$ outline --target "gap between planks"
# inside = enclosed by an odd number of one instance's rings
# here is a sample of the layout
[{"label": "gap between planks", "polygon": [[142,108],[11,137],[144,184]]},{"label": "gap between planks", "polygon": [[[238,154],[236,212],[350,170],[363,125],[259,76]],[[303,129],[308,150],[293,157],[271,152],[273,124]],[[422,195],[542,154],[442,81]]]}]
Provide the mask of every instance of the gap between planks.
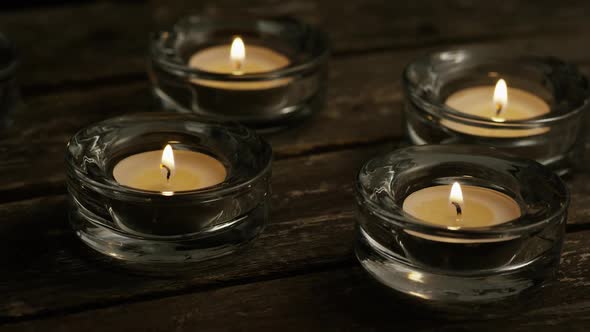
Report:
[{"label": "gap between planks", "polygon": [[[319,326],[348,328],[372,326],[380,329],[405,326],[411,331],[444,326],[446,332],[458,329],[478,329],[500,325],[512,329],[516,327],[526,331],[533,325],[537,325],[540,331],[552,331],[558,325],[587,326],[585,322],[577,320],[590,310],[581,284],[587,284],[587,270],[584,263],[588,256],[587,249],[582,241],[586,236],[579,234],[567,238],[562,258],[562,269],[552,287],[546,287],[540,295],[530,299],[529,307],[522,312],[499,319],[490,319],[448,320],[406,302],[403,297],[386,295],[380,287],[375,287],[359,266],[344,266],[276,279],[262,280],[255,283],[234,285],[198,293],[184,293],[174,296],[118,305],[86,311],[66,313],[56,317],[40,317],[4,326],[6,330],[17,327],[23,330],[46,330],[59,326],[77,326],[89,331],[102,329],[106,326],[124,326],[130,322],[137,328],[144,329],[148,326],[155,330],[191,330],[195,328],[216,329],[230,326],[264,330],[279,325],[300,330],[305,326]],[[102,321],[104,325],[95,325],[96,320]],[[147,313],[147,318],[141,319]]]},{"label": "gap between planks", "polygon": [[[510,41],[539,36],[548,37],[556,37],[567,34],[572,31],[569,29],[554,31],[543,33],[537,31],[533,32],[517,33],[494,35],[487,35],[475,37],[472,36],[463,38],[450,38],[416,44],[410,43],[385,47],[373,47],[364,49],[335,51],[331,53],[331,60],[347,59],[385,53],[396,52],[429,50],[436,47],[453,46],[474,43],[495,43],[499,42]],[[148,81],[148,72],[144,71],[142,72],[135,72],[123,73],[116,75],[84,80],[68,80],[55,84],[33,84],[29,85],[25,84],[21,86],[23,94],[26,98],[45,96],[57,93],[62,93],[72,91],[78,91],[82,92],[105,87],[122,85]]]}]

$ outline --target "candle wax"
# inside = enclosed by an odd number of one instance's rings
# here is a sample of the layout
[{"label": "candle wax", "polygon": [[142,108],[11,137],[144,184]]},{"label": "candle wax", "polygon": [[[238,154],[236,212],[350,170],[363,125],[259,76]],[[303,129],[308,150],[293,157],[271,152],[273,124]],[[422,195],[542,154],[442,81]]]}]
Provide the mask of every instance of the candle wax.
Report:
[{"label": "candle wax", "polygon": [[160,167],[162,156],[162,150],[155,150],[136,154],[125,158],[118,163],[113,170],[113,175],[116,181],[122,185],[136,189],[151,191],[156,191],[166,193],[180,191],[196,190],[216,185],[224,181],[227,175],[226,169],[220,161],[206,154],[194,151],[180,150],[174,150],[174,157],[175,171],[168,181],[163,175]]},{"label": "candle wax", "polygon": [[[445,104],[459,112],[476,116],[486,119],[491,120],[495,117],[496,110],[493,102],[494,86],[478,86],[460,90],[450,95],[446,100]],[[533,94],[523,90],[515,88],[508,88],[508,107],[500,113],[499,117],[508,121],[532,119],[541,116],[550,112],[550,107],[544,100]],[[478,136],[491,137],[523,137],[537,135],[550,131],[548,127],[543,127],[527,129],[503,129],[485,128],[468,125],[443,118],[440,122],[443,126],[462,133]]]},{"label": "candle wax", "polygon": [[[517,202],[505,194],[491,189],[475,186],[461,185],[464,201],[461,205],[462,211],[461,217],[458,218],[456,209],[449,201],[449,194],[451,190],[451,185],[440,185],[422,189],[412,193],[404,200],[402,208],[407,213],[418,219],[430,224],[446,227],[451,230],[459,228],[463,229],[487,227],[509,222],[521,216],[521,210]],[[406,232],[416,236],[435,241],[448,242],[474,243],[479,242],[495,242],[491,241],[466,240],[438,237],[407,230]]]},{"label": "candle wax", "polygon": [[[231,46],[229,45],[210,47],[202,50],[192,55],[189,61],[189,67],[209,72],[224,74],[233,74],[239,75],[264,73],[280,69],[289,65],[290,61],[286,56],[271,49],[265,47],[250,45],[246,46],[246,56],[240,69],[238,74],[236,74],[236,67],[235,62],[231,60],[230,56]],[[290,82],[290,78],[276,79],[267,81],[247,82],[224,82],[201,79],[196,79],[192,80],[193,83],[215,88],[235,90],[257,90],[268,89],[283,86]]]}]

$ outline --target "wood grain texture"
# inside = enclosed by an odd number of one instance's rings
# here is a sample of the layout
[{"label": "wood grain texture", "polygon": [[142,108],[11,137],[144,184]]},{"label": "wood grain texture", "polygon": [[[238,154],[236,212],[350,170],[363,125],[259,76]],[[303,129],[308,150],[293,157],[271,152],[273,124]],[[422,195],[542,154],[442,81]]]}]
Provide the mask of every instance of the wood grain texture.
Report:
[{"label": "wood grain texture", "polygon": [[[349,261],[352,241],[353,215],[353,200],[350,181],[355,171],[363,161],[376,151],[358,151],[354,153],[339,153],[307,157],[277,162],[274,168],[274,185],[272,223],[264,233],[244,255],[238,258],[239,263],[216,272],[204,274],[200,273],[186,279],[151,279],[115,270],[104,264],[105,260],[85,248],[74,236],[67,223],[67,207],[64,195],[0,205],[0,224],[14,240],[5,243],[2,252],[7,253],[8,262],[0,280],[0,289],[4,295],[0,305],[0,316],[4,318],[31,315],[93,305],[100,305],[140,298],[147,295],[153,296],[223,283],[294,273]],[[323,177],[335,165],[341,166],[327,178]],[[298,178],[292,175],[296,164]],[[14,248],[21,248],[17,254]]]},{"label": "wood grain texture", "polygon": [[[151,111],[158,109],[149,89],[149,83],[144,81],[131,84],[120,84],[90,89],[80,89],[27,99],[26,104],[15,114],[15,126],[0,133],[0,151],[7,157],[0,161],[0,170],[12,176],[0,178],[0,201],[16,200],[42,195],[64,192],[64,167],[63,161],[66,142],[74,133],[83,127],[100,120],[127,113]],[[378,144],[385,142],[399,142],[403,135],[403,98],[400,83],[400,76],[405,64],[429,49],[388,52],[357,57],[334,59],[331,64],[331,71],[326,108],[314,117],[298,126],[268,137],[278,159],[308,154]],[[579,36],[541,37],[529,40],[514,40],[498,43],[483,43],[512,50],[525,50],[536,53],[553,53],[572,61],[583,63],[590,58],[590,50],[573,46],[586,40]],[[564,40],[572,41],[560,47]],[[590,67],[584,65],[582,70],[587,71]]]},{"label": "wood grain texture", "polygon": [[[178,294],[236,283],[244,283],[261,279],[270,279],[343,265],[349,266],[352,261],[351,251],[353,239],[354,205],[352,182],[355,173],[363,162],[380,151],[390,149],[389,144],[375,149],[358,149],[291,159],[276,162],[273,177],[274,185],[272,223],[251,248],[235,259],[239,263],[231,263],[214,270],[176,279],[147,278],[113,266],[108,259],[103,258],[87,249],[75,238],[67,223],[67,206],[65,196],[54,196],[0,205],[0,231],[11,235],[11,239],[2,243],[0,252],[4,253],[5,268],[0,279],[0,291],[4,295],[0,305],[0,319],[6,320],[36,316],[52,315]],[[579,204],[570,211],[572,221],[587,222],[590,209]]]},{"label": "wood grain texture", "polygon": [[374,155],[399,145],[402,134],[402,96],[399,78],[405,64],[424,52],[467,45],[495,45],[510,51],[555,55],[588,67],[590,56],[586,35],[588,2],[577,0],[560,3],[553,1],[508,1],[480,2],[460,0],[397,2],[351,0],[345,3],[325,0],[282,1],[256,0],[246,3],[249,12],[264,16],[293,15],[323,27],[333,40],[335,58],[331,62],[330,88],[326,109],[302,125],[269,137],[278,159],[273,168],[272,223],[251,248],[224,265],[176,278],[145,276],[119,266],[85,248],[68,228],[63,163],[65,144],[71,135],[86,125],[115,115],[158,109],[151,96],[145,72],[148,32],[170,24],[180,16],[193,12],[216,13],[239,12],[246,4],[237,0],[204,1],[156,0],[140,2],[96,2],[49,9],[0,13],[0,27],[19,47],[24,62],[18,75],[28,98],[16,115],[16,126],[0,133],[0,203],[0,225],[3,268],[0,278],[0,331],[139,330],[146,331],[239,330],[388,330],[392,329],[431,330],[589,330],[588,247],[590,212],[590,174],[581,173],[567,180],[572,193],[567,239],[559,282],[530,310],[504,320],[457,322],[427,320],[420,312],[384,296],[365,279],[351,254],[354,235],[354,203],[352,181],[360,165]]},{"label": "wood grain texture", "polygon": [[590,255],[587,239],[590,233],[586,231],[567,235],[559,278],[553,286],[543,291],[538,301],[534,301],[526,311],[518,312],[513,316],[491,320],[483,320],[476,316],[466,321],[446,321],[440,317],[436,318],[428,311],[418,310],[399,297],[387,295],[381,288],[377,288],[357,267],[344,267],[328,271],[228,287],[191,294],[186,294],[48,319],[4,326],[4,330],[33,331],[69,331],[73,325],[79,330],[92,331],[131,329],[142,331],[189,331],[200,330],[213,331],[224,330],[235,331],[250,330],[275,331],[279,330],[296,331],[306,330],[319,331],[363,330],[462,331],[496,331],[505,329],[511,331],[585,331],[589,322],[589,305],[587,292],[583,291],[590,282],[587,260]]},{"label": "wood grain texture", "polygon": [[67,6],[52,8],[41,8],[24,11],[7,11],[0,14],[0,30],[15,44],[21,57],[21,66],[18,73],[19,80],[25,87],[34,86],[33,92],[38,92],[42,89],[62,84],[84,85],[81,81],[107,78],[111,80],[119,78],[136,77],[144,72],[149,34],[152,30],[149,9],[145,4],[120,2],[99,2],[95,3],[71,4]]},{"label": "wood grain texture", "polygon": [[202,1],[167,1],[154,0],[149,3],[139,2],[99,2],[30,11],[12,11],[0,13],[0,28],[19,48],[23,61],[20,73],[21,81],[29,93],[43,93],[64,87],[87,86],[140,79],[144,76],[150,31],[170,25],[180,17],[192,13],[221,14],[246,12],[264,16],[295,16],[320,26],[332,37],[335,55],[347,55],[378,50],[418,47],[429,45],[524,37],[555,33],[572,34],[587,31],[586,12],[589,3],[579,0],[565,3],[545,0],[539,2],[525,1],[486,2],[457,0],[436,1],[422,0],[409,3],[393,1],[367,0],[347,1],[345,6],[335,1],[312,0],[279,2],[272,0],[259,0],[244,2],[234,0]]},{"label": "wood grain texture", "polygon": [[[157,24],[166,26],[176,21],[177,17],[193,13],[218,14],[238,14],[245,13],[262,16],[295,16],[322,27],[332,39],[336,54],[365,53],[370,50],[379,50],[397,48],[421,47],[432,44],[465,41],[470,42],[488,39],[523,37],[559,31],[571,31],[577,29],[585,18],[580,10],[589,4],[582,2],[554,3],[550,1],[531,2],[527,1],[505,1],[487,2],[452,0],[437,1],[421,0],[409,2],[373,0],[349,1],[344,5],[338,1],[307,0],[288,2],[272,0],[260,0],[245,2],[237,0],[227,0],[195,4],[194,1],[180,0],[152,0],[152,11]],[[517,17],[520,19],[506,20],[505,17]],[[546,20],[550,16],[553,20]]]}]

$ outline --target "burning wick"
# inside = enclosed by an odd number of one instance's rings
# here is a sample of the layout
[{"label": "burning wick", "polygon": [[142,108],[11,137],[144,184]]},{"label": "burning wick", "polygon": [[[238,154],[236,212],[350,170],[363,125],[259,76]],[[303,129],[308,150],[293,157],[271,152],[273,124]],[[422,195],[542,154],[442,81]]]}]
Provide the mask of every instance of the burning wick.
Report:
[{"label": "burning wick", "polygon": [[462,210],[460,205],[458,204],[460,203],[452,202],[450,203],[455,206],[457,215],[459,217],[463,216],[462,215]]},{"label": "burning wick", "polygon": [[495,116],[498,117],[499,117],[500,113],[502,112],[503,106],[500,104],[496,104],[496,112]]},{"label": "burning wick", "polygon": [[160,167],[161,169],[165,169],[166,171],[166,178],[168,182],[170,180],[171,172],[170,168],[168,166],[161,164]]}]

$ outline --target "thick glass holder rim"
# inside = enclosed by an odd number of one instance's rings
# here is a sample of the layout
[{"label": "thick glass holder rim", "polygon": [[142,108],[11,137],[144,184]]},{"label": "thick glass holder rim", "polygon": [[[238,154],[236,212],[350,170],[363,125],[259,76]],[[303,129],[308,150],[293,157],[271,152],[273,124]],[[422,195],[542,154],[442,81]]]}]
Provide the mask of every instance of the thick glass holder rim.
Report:
[{"label": "thick glass holder rim", "polygon": [[[386,222],[394,224],[405,229],[419,232],[428,235],[460,239],[485,239],[520,236],[538,231],[559,220],[559,216],[565,214],[570,201],[570,196],[567,187],[561,178],[547,168],[535,161],[518,157],[499,151],[492,147],[465,145],[422,145],[403,148],[377,157],[365,163],[357,174],[355,186],[357,202],[365,207],[374,215]],[[527,165],[537,171],[533,180],[550,181],[555,185],[555,189],[564,197],[558,210],[550,210],[547,205],[541,213],[529,214],[525,212],[518,218],[496,226],[462,229],[450,231],[442,226],[427,223],[405,212],[395,199],[391,199],[392,206],[385,207],[370,197],[369,188],[365,188],[360,178],[370,165],[375,162],[395,155],[427,153],[432,149],[442,151],[449,150],[455,152],[463,150],[472,152],[463,154],[465,158],[469,158],[475,150],[477,154],[498,159],[502,158],[507,162],[513,162]],[[522,220],[528,222],[519,225]]]},{"label": "thick glass holder rim", "polygon": [[233,183],[226,180],[220,184],[195,190],[175,191],[173,196],[165,196],[157,191],[150,191],[137,189],[121,185],[114,180],[107,177],[103,178],[106,182],[101,182],[87,175],[74,160],[71,154],[67,153],[66,160],[69,175],[84,184],[88,185],[94,190],[105,196],[111,197],[124,195],[125,199],[139,201],[168,201],[172,198],[176,200],[198,200],[204,203],[208,200],[216,200],[246,188],[268,174],[272,166],[272,150],[269,144],[254,132],[246,127],[234,122],[222,122],[190,114],[164,113],[135,113],[108,119],[79,130],[71,139],[71,141],[79,139],[89,132],[106,125],[120,124],[125,121],[131,121],[130,125],[141,125],[141,120],[153,122],[156,118],[165,121],[195,121],[205,126],[226,128],[240,131],[252,137],[256,138],[257,142],[267,153],[261,156],[263,160],[263,167],[258,169],[254,176],[242,179],[238,182]]},{"label": "thick glass holder rim", "polygon": [[219,24],[225,21],[220,17],[212,17],[197,15],[192,15],[181,19],[169,30],[160,31],[152,34],[150,51],[152,60],[168,72],[178,76],[193,79],[205,79],[213,81],[234,82],[258,82],[282,78],[291,77],[315,67],[320,66],[328,60],[330,52],[329,44],[327,36],[321,30],[294,18],[271,19],[267,18],[262,19],[258,18],[249,18],[236,19],[234,23],[248,22],[255,21],[257,26],[262,26],[270,24],[276,24],[280,25],[291,24],[296,26],[302,31],[308,32],[310,38],[317,38],[321,46],[323,46],[322,51],[318,56],[310,57],[299,63],[281,68],[261,73],[246,73],[242,75],[234,75],[230,73],[217,73],[190,67],[183,61],[179,59],[176,54],[172,55],[164,50],[163,43],[166,39],[173,39],[178,31],[185,25],[192,25]]},{"label": "thick glass holder rim", "polygon": [[[564,121],[576,116],[590,104],[590,83],[574,64],[569,63],[553,56],[539,56],[527,54],[516,54],[510,55],[493,53],[498,49],[494,47],[476,47],[434,52],[418,58],[407,65],[402,74],[403,85],[411,99],[415,103],[424,111],[433,116],[476,127],[503,129],[530,129],[545,126]],[[556,115],[552,110],[545,116],[521,120],[508,120],[501,122],[497,122],[490,119],[460,112],[446,105],[443,100],[421,93],[421,82],[416,82],[410,77],[412,71],[421,66],[432,66],[432,58],[449,58],[453,56],[469,57],[499,62],[509,62],[514,61],[524,62],[529,65],[540,65],[547,66],[556,71],[568,71],[574,74],[585,85],[586,97],[583,102],[561,114]]]}]

